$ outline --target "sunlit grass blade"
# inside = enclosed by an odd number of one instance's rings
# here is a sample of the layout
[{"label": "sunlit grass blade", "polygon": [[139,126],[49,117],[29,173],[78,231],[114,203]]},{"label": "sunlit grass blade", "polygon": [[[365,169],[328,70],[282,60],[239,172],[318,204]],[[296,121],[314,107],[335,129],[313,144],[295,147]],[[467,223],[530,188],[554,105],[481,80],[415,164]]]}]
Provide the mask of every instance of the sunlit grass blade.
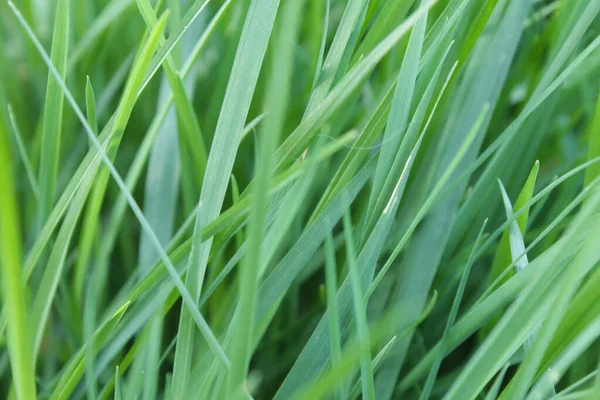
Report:
[{"label": "sunlit grass blade", "polygon": [[21,269],[21,254],[22,248],[19,215],[13,173],[11,166],[11,156],[8,141],[8,134],[3,126],[0,122],[0,157],[5,165],[0,170],[0,190],[2,194],[0,198],[0,270],[2,285],[2,297],[8,323],[7,334],[8,341],[7,345],[11,366],[12,377],[17,399],[36,399],[35,366],[33,359],[33,350],[30,332],[29,314],[26,299],[26,286],[23,279]]}]

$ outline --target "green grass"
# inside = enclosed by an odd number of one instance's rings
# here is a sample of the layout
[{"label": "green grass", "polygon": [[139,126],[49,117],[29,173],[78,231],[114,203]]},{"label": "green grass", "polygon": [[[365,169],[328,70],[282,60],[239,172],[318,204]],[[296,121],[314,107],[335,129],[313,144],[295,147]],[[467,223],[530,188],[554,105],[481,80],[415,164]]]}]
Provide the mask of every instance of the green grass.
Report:
[{"label": "green grass", "polygon": [[41,2],[0,2],[0,398],[15,399],[378,399],[600,399],[600,79],[600,0],[62,0]]}]

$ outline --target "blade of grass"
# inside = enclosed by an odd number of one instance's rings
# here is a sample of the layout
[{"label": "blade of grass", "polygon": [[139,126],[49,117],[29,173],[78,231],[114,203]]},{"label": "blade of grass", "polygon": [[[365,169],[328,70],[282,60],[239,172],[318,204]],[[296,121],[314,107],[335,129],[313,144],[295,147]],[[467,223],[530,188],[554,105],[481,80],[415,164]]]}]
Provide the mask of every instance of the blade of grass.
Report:
[{"label": "blade of grass", "polygon": [[498,374],[492,385],[485,398],[485,400],[496,400],[500,391],[503,381],[510,364],[507,363]]},{"label": "blade of grass", "polygon": [[[335,255],[335,250],[331,233],[325,238],[325,255],[326,253],[325,267],[327,306],[331,353],[331,360],[332,368],[339,368],[342,356],[341,341],[341,337],[339,323],[339,316],[337,306],[336,294],[338,290]],[[342,400],[347,397],[345,393],[346,389],[346,383],[341,383],[336,390],[335,397],[338,400]]]},{"label": "blade of grass", "polygon": [[[59,86],[49,72],[47,83],[43,122],[43,127],[41,143],[41,153],[38,173],[40,198],[38,220],[38,224],[40,228],[49,216],[53,208],[56,191],[56,182],[59,166],[64,96]],[[69,40],[70,12],[69,0],[61,0],[57,3],[52,42],[51,59],[59,72],[61,79],[65,80]]]},{"label": "blade of grass", "polygon": [[[388,354],[391,348],[395,342],[398,336],[394,336],[377,354],[373,360],[372,365],[373,373],[376,374],[382,362]],[[349,394],[348,399],[353,400],[359,397],[362,391],[361,385],[357,382],[352,389]]]},{"label": "blade of grass", "polygon": [[39,201],[39,186],[36,180],[32,165],[29,159],[22,137],[20,130],[17,124],[16,119],[12,107],[9,105],[7,106],[9,118],[17,147],[27,175],[27,177],[33,193],[37,201]]},{"label": "blade of grass", "polygon": [[12,173],[13,173],[7,135],[3,124],[0,124],[0,157],[4,164],[0,170],[0,189],[2,193],[0,197],[0,269],[2,285],[2,297],[8,322],[7,337],[7,345],[15,391],[18,399],[36,399],[35,371],[29,321],[26,300],[26,287],[21,272],[21,236],[16,194]]},{"label": "blade of grass", "polygon": [[368,327],[366,317],[366,307],[364,303],[362,286],[356,264],[356,252],[353,241],[353,229],[348,210],[345,211],[344,218],[344,234],[346,246],[347,260],[349,267],[349,274],[352,290],[356,328],[358,339],[358,346],[361,350],[360,361],[363,399],[372,400],[375,398],[373,373],[371,362],[370,343]]},{"label": "blade of grass", "polygon": [[[588,161],[596,157],[600,156],[600,91],[598,97],[595,114],[593,121],[590,126],[589,138]],[[589,167],[586,171],[584,181],[584,185],[587,186],[598,176],[600,176],[600,166],[596,164],[596,165]]]}]

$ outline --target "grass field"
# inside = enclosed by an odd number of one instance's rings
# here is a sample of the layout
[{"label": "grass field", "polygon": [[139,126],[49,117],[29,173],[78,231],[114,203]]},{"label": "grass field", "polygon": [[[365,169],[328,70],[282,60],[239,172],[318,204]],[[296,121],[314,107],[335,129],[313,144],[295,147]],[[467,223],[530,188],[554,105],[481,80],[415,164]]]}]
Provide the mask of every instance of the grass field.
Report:
[{"label": "grass field", "polygon": [[600,399],[600,0],[13,0],[0,2],[0,399],[46,399],[420,399],[472,400]]}]

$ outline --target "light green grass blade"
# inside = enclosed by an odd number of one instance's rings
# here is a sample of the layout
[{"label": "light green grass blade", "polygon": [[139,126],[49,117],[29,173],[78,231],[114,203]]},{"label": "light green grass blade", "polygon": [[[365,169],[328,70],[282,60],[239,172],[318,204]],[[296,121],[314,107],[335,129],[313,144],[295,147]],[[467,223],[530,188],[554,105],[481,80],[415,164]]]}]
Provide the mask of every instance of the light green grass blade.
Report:
[{"label": "light green grass blade", "polygon": [[[590,126],[589,138],[588,161],[596,157],[600,156],[600,94],[599,92],[596,108],[595,114],[593,120]],[[587,186],[597,177],[600,176],[600,166],[597,164],[593,166],[591,166],[587,169],[585,175],[584,185]]]},{"label": "light green grass blade", "polygon": [[121,400],[121,388],[120,381],[119,366],[117,366],[115,370],[115,381],[114,396],[114,400]]},{"label": "light green grass blade", "polygon": [[353,228],[348,210],[345,211],[344,218],[344,232],[350,281],[351,282],[354,311],[358,341],[358,345],[361,350],[360,353],[361,376],[363,399],[372,400],[375,398],[373,373],[371,362],[370,343],[368,327],[366,317],[366,307],[364,303],[364,296],[359,274],[358,267],[356,264],[356,252],[353,240]]},{"label": "light green grass blade", "polygon": [[86,88],[85,92],[86,106],[86,114],[87,120],[93,132],[97,135],[98,131],[96,103],[94,91],[89,76],[86,76]]},{"label": "light green grass blade", "polygon": [[274,51],[277,57],[272,60],[270,80],[267,89],[266,106],[267,114],[259,140],[259,149],[256,155],[256,167],[254,191],[254,200],[248,228],[248,251],[241,263],[238,283],[239,303],[236,322],[233,328],[233,336],[230,355],[232,362],[232,368],[228,377],[228,399],[244,398],[244,391],[252,350],[252,337],[254,329],[259,279],[261,271],[262,255],[261,248],[265,232],[268,206],[268,192],[274,153],[277,147],[283,126],[289,101],[293,64],[293,50],[296,46],[299,24],[304,4],[304,0],[291,0],[282,7],[281,29],[278,33]]},{"label": "light green grass blade", "polygon": [[11,165],[12,159],[8,143],[8,137],[4,125],[0,123],[0,157],[4,164],[0,171],[0,189],[3,193],[0,197],[0,271],[2,279],[2,297],[8,323],[7,336],[8,341],[7,345],[11,366],[12,377],[17,399],[36,399],[35,366],[33,356],[32,345],[26,299],[26,286],[22,278],[21,267],[21,235],[18,217],[20,214],[17,207],[17,201]]},{"label": "light green grass blade", "polygon": [[429,399],[445,352],[445,344],[448,337],[449,333],[454,325],[465,289],[472,265],[474,261],[474,257],[479,246],[488,220],[485,220],[478,235],[468,260],[463,270],[457,291],[454,298],[450,312],[440,343],[440,348],[436,360],[427,377],[425,385],[420,397],[421,400]]},{"label": "light green grass blade", "polygon": [[[249,9],[219,117],[210,152],[199,201],[200,206],[194,229],[194,242],[190,256],[188,270],[186,277],[186,286],[195,302],[199,301],[200,294],[213,239],[203,240],[201,234],[205,226],[216,218],[220,213],[244,124],[246,119],[274,21],[279,1],[262,0],[252,3]],[[176,348],[172,387],[174,398],[184,398],[187,387],[194,339],[193,320],[186,309],[182,309],[178,331],[178,342]]]},{"label": "light green grass blade", "polygon": [[[493,282],[501,273],[513,260],[511,253],[510,234],[507,230],[503,235],[498,246],[490,272],[489,282]],[[533,196],[539,168],[539,162],[536,162],[533,167],[514,205],[514,210],[520,210],[526,203],[530,201]],[[518,227],[524,236],[529,214],[529,206],[517,219]],[[501,283],[505,282],[514,274],[511,270],[502,280]]]},{"label": "light green grass blade", "polygon": [[[40,228],[53,209],[56,192],[56,183],[60,158],[60,154],[64,96],[54,78],[49,72],[48,77],[44,110],[43,125],[41,144],[41,152],[38,175],[40,198],[38,222]],[[61,79],[65,80],[69,40],[70,12],[70,5],[68,0],[61,0],[57,3],[51,53],[52,61],[59,71]]]},{"label": "light green grass blade", "polygon": [[30,161],[23,141],[22,136],[15,117],[12,107],[8,104],[8,112],[9,118],[17,147],[27,175],[27,177],[33,193],[37,201],[39,198],[39,186],[36,180],[32,165]]}]

